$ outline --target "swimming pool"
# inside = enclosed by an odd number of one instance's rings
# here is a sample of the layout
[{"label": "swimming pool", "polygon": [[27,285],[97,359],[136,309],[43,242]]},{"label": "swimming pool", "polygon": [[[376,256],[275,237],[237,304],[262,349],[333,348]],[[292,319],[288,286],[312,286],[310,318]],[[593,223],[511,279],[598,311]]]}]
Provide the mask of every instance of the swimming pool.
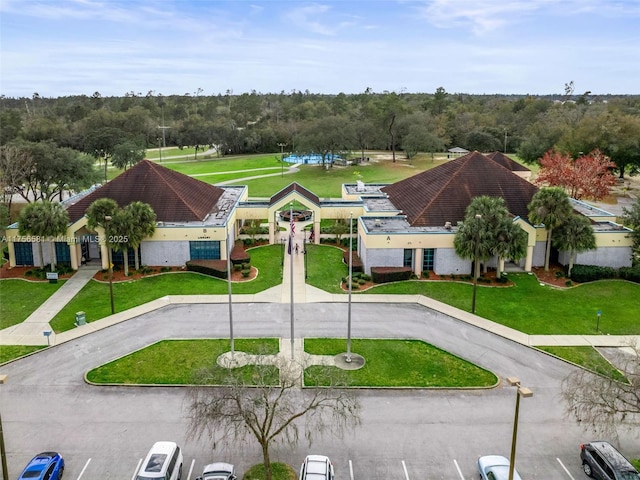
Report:
[{"label": "swimming pool", "polygon": [[[292,154],[284,157],[284,161],[289,163],[304,164],[322,164],[322,155],[318,154]],[[327,163],[332,163],[336,160],[342,160],[338,155],[332,155],[330,154],[326,156],[325,161]]]}]

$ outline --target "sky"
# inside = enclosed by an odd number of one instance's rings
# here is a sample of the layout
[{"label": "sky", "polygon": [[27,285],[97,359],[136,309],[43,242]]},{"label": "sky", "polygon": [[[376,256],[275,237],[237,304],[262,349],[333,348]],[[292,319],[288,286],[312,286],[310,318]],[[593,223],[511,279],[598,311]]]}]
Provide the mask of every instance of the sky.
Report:
[{"label": "sky", "polygon": [[0,95],[15,97],[84,95],[121,96],[127,94],[204,95],[306,91],[324,94],[375,92],[434,93],[440,86],[450,93],[489,94],[562,94],[568,82],[574,81],[576,94],[640,94],[640,0],[368,0],[356,1],[152,0],[0,0]]}]

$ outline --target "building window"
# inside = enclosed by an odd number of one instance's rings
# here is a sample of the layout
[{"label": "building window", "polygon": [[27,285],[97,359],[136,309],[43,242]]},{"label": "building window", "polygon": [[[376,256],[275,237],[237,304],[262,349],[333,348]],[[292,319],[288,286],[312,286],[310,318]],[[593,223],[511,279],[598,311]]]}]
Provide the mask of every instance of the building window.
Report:
[{"label": "building window", "polygon": [[220,241],[190,241],[190,260],[216,260],[221,259],[220,252]]},{"label": "building window", "polygon": [[424,249],[423,260],[423,266],[422,270],[425,271],[433,271],[434,267],[434,265],[435,249]]},{"label": "building window", "polygon": [[70,263],[71,261],[70,253],[70,249],[69,245],[65,242],[55,242],[55,250],[56,260],[58,264]]},{"label": "building window", "polygon": [[[112,261],[114,265],[124,265],[124,251],[112,251]],[[135,266],[136,254],[140,250],[137,248],[127,248],[128,266]],[[140,257],[139,262],[140,264]]]},{"label": "building window", "polygon": [[16,265],[21,266],[33,266],[34,264],[32,242],[15,242],[14,245],[15,257]]},{"label": "building window", "polygon": [[413,256],[414,250],[412,249],[404,249],[404,261],[403,266],[413,268]]}]

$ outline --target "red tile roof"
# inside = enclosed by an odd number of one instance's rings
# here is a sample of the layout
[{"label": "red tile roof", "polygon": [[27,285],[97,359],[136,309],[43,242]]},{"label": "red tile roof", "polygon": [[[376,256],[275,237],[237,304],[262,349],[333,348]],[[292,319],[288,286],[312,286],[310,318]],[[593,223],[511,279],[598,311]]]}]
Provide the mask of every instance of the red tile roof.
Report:
[{"label": "red tile roof", "polygon": [[406,215],[411,226],[444,226],[447,221],[454,225],[464,218],[465,210],[474,197],[485,195],[503,198],[511,215],[527,218],[528,214],[527,206],[534,194],[538,191],[537,187],[513,173],[495,161],[475,151],[417,175],[380,189],[388,195],[391,202]]},{"label": "red tile roof", "polygon": [[150,204],[157,216],[157,221],[173,222],[202,221],[212,212],[218,200],[225,191],[221,188],[205,183],[147,160],[143,160],[106,184],[67,208],[72,222],[76,221],[83,216],[91,203],[99,198],[110,198],[116,201],[121,208],[134,201],[139,201]]},{"label": "red tile roof", "polygon": [[487,157],[499,163],[506,168],[512,171],[519,171],[526,172],[531,170],[526,167],[513,160],[501,152],[496,151],[485,155],[488,156]]}]

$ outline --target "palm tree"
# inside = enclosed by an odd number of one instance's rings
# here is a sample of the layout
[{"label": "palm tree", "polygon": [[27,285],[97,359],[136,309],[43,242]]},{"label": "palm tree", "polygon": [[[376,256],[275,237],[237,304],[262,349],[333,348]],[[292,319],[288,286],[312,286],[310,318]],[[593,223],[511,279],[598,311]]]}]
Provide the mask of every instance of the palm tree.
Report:
[{"label": "palm tree", "polygon": [[65,234],[69,225],[70,219],[68,213],[62,204],[55,202],[43,201],[28,204],[21,212],[19,222],[19,231],[21,235],[30,235],[36,237],[40,237],[38,243],[42,267],[44,267],[44,260],[42,244],[45,238],[49,238],[51,251],[51,272],[55,271],[56,262],[55,253],[55,238]]},{"label": "palm tree", "polygon": [[135,221],[129,212],[125,209],[118,209],[114,214],[108,226],[108,231],[107,245],[114,251],[123,252],[124,268],[125,277],[129,275],[128,249],[132,246],[132,233],[136,228]]},{"label": "palm tree", "polygon": [[[486,241],[491,241],[493,245],[492,250],[488,256],[483,260],[487,260],[500,252],[500,247],[497,236],[505,221],[509,221],[509,213],[503,198],[483,195],[483,196],[474,197],[465,212],[465,219],[473,219],[479,214],[486,229],[485,235],[490,236]],[[484,262],[484,274],[487,270],[487,262]]]},{"label": "palm tree", "polygon": [[113,217],[118,209],[118,205],[114,200],[107,198],[102,198],[93,202],[88,208],[86,214],[88,219],[87,226],[90,230],[96,230],[96,227],[105,227],[105,217]]},{"label": "palm tree", "polygon": [[569,263],[567,275],[570,277],[577,253],[579,253],[596,248],[596,241],[592,226],[588,218],[581,215],[572,214],[556,231],[556,235],[553,241],[554,246],[558,248],[569,252]]},{"label": "palm tree", "polygon": [[[155,231],[157,217],[153,209],[149,204],[138,201],[135,201],[128,205],[124,209],[128,214],[132,220],[132,228],[129,234],[129,246],[137,250],[141,242],[146,238],[152,236]],[[136,250],[135,261],[135,269],[139,270],[139,256]]]},{"label": "palm tree", "polygon": [[549,263],[551,247],[551,241],[553,229],[559,226],[569,218],[573,210],[567,194],[564,189],[557,187],[540,189],[533,197],[528,206],[529,214],[529,220],[535,225],[543,224],[547,232],[547,238],[545,256],[545,271],[549,271]]},{"label": "palm tree", "polygon": [[501,224],[497,231],[494,252],[498,257],[497,278],[501,278],[502,259],[519,259],[526,255],[527,243],[527,233],[509,218],[506,218]]},{"label": "palm tree", "polygon": [[493,244],[492,239],[480,214],[476,214],[472,219],[467,216],[457,231],[454,240],[454,247],[456,252],[460,257],[470,259],[474,262],[473,283],[472,313],[475,313],[476,296],[477,280],[480,274],[480,260],[487,260],[493,256],[492,250]]}]

